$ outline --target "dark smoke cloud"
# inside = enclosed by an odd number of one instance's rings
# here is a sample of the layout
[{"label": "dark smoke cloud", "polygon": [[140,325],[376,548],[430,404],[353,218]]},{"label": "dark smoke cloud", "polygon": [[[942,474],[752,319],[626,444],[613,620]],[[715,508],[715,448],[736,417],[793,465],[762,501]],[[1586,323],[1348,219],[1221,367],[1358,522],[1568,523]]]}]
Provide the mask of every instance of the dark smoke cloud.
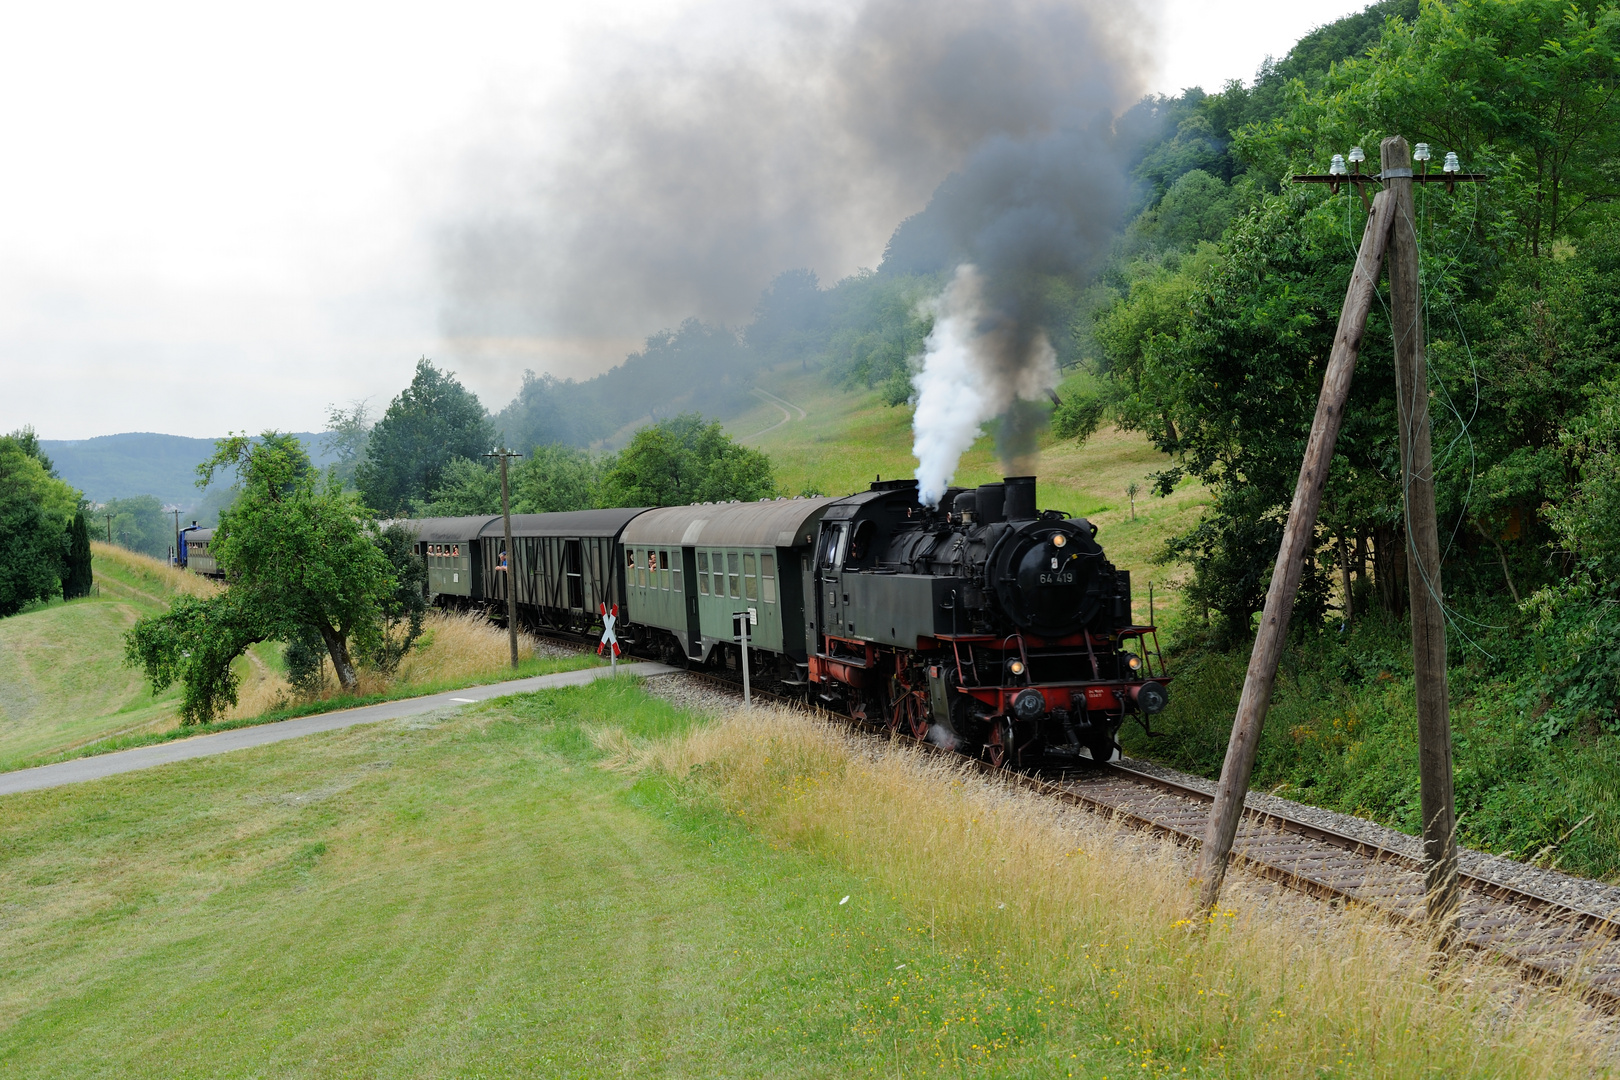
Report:
[{"label": "dark smoke cloud", "polygon": [[957,278],[935,304],[936,321],[916,383],[920,402],[914,421],[920,477],[927,496],[942,492],[962,451],[972,444],[983,421],[998,417],[998,452],[1005,474],[1028,473],[1046,410],[1033,406],[1055,387],[1058,375],[1052,338],[1066,329],[1054,323],[1053,292],[1087,273],[1105,252],[1123,216],[1127,194],[1125,174],[1108,117],[1083,128],[1067,128],[1030,141],[998,136],[985,141],[962,170],[943,183],[923,213],[905,222],[892,239],[884,266],[898,270],[957,264]]},{"label": "dark smoke cloud", "polygon": [[[850,0],[842,7],[782,7],[762,22],[752,8],[737,7],[735,41],[712,35],[699,47],[603,43],[588,85],[539,119],[514,117],[508,131],[470,156],[456,214],[441,231],[438,251],[446,296],[442,329],[475,353],[474,341],[503,340],[532,363],[556,355],[570,342],[632,338],[692,316],[734,324],[746,319],[763,286],[781,270],[807,265],[827,280],[874,261],[896,222],[921,207],[944,177],[972,161],[950,196],[992,207],[1030,181],[1016,173],[1021,162],[1045,170],[1037,183],[1065,183],[1060,132],[1080,130],[1138,97],[1142,88],[1142,14],[1128,4],[1089,0]],[[987,270],[1017,261],[1019,216],[996,212],[969,229]],[[1069,220],[1048,246],[1060,247],[1087,226]],[[1066,256],[1037,247],[1030,253],[1051,263]],[[1039,212],[1029,209],[1026,224],[1039,229]]]}]

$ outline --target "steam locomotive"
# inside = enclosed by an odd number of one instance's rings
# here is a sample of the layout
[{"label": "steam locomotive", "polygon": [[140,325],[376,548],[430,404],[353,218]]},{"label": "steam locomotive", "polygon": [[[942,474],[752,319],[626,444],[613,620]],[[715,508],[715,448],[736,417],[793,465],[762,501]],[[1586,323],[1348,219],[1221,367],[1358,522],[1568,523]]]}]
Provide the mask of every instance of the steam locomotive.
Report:
[{"label": "steam locomotive", "polygon": [[503,620],[512,589],[520,622],[536,629],[584,635],[595,633],[603,607],[619,606],[618,638],[629,652],[666,662],[749,673],[783,692],[1016,768],[1054,759],[1107,761],[1118,753],[1117,732],[1131,715],[1145,719],[1166,707],[1168,682],[1154,627],[1133,623],[1129,574],[1108,562],[1089,521],[1037,509],[1035,477],[1014,477],[973,489],[951,488],[936,508],[920,504],[916,480],[878,482],[857,495],[519,515],[511,517],[512,550],[507,551],[502,517],[417,519],[418,551],[427,564],[429,598],[441,606],[480,608]]},{"label": "steam locomotive", "polygon": [[882,718],[893,727],[1015,767],[1053,756],[1107,761],[1117,753],[1117,732],[1130,714],[1151,716],[1167,706],[1167,680],[1153,627],[1133,623],[1129,573],[1108,563],[1091,522],[1037,509],[1035,477],[1013,477],[973,489],[949,489],[936,510],[918,504],[916,481],[874,483],[868,492],[838,501],[823,514],[814,568],[807,574],[815,589],[809,681],[821,699],[857,717]]}]

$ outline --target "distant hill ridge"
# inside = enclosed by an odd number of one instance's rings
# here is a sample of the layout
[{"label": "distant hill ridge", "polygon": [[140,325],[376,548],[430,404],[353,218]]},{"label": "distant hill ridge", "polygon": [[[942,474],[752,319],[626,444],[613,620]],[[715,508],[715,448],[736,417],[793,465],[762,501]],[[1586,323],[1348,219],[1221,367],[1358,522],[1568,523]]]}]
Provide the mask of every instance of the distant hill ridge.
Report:
[{"label": "distant hill ridge", "polygon": [[[215,440],[142,432],[98,436],[81,440],[41,440],[42,449],[50,457],[62,479],[83,491],[88,499],[96,502],[152,494],[165,503],[188,507],[197,504],[203,495],[196,486],[196,467],[214,453]],[[335,457],[326,449],[324,433],[295,433],[317,465],[325,468]]]}]

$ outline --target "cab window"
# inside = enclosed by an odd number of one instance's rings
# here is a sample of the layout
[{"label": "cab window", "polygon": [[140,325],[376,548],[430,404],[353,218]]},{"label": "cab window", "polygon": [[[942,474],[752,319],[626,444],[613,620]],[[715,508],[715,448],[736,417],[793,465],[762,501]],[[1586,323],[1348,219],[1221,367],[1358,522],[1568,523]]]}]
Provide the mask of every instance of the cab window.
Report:
[{"label": "cab window", "polygon": [[851,566],[862,562],[868,555],[875,532],[875,523],[870,520],[858,522],[849,541],[847,559],[842,565]]},{"label": "cab window", "polygon": [[826,528],[823,532],[821,540],[822,548],[819,562],[822,569],[830,570],[836,568],[841,562],[841,553],[846,526],[841,523]]}]

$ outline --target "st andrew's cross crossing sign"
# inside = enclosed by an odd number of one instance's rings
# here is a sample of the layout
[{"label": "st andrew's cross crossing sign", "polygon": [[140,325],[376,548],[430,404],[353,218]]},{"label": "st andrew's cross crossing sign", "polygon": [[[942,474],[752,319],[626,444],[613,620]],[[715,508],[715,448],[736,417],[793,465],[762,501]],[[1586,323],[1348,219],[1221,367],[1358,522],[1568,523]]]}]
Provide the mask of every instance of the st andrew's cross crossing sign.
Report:
[{"label": "st andrew's cross crossing sign", "polygon": [[615,628],[618,617],[618,608],[615,603],[610,610],[606,602],[601,602],[600,611],[604,628],[598,650],[598,655],[602,655],[606,650],[611,649],[611,657],[615,659],[623,653],[617,640]]}]

